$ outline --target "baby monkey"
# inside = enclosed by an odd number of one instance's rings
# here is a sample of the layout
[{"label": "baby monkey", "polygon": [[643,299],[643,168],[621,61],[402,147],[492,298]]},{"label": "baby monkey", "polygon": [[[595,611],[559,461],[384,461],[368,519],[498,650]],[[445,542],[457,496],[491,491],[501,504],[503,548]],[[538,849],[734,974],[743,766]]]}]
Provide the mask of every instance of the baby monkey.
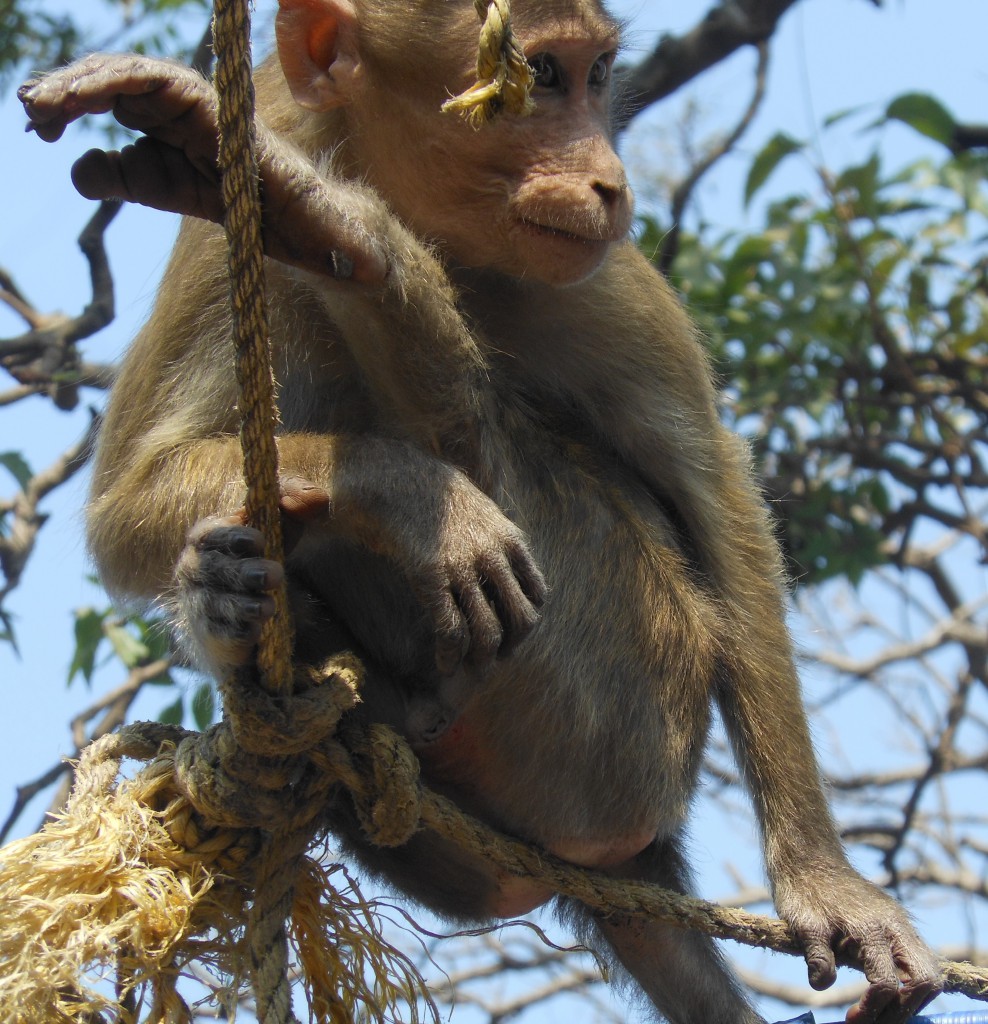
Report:
[{"label": "baby monkey", "polygon": [[[787,631],[780,557],[741,442],[720,425],[711,375],[695,330],[666,283],[627,239],[633,200],[610,136],[611,70],[619,42],[617,24],[598,0],[514,0],[514,30],[535,74],[533,116],[503,115],[478,132],[440,108],[475,77],[476,17],[472,0],[280,0],[276,53],[256,73],[269,310],[282,425],[278,439],[285,515],[300,535],[282,568],[261,558],[260,538],[244,524],[225,259],[216,164],[215,98],[209,83],[176,63],[97,55],[20,90],[34,129],[51,142],[81,113],[107,111],[145,136],[119,154],[87,153],[74,168],[75,185],[90,198],[118,197],[188,215],[150,318],[128,353],[113,392],[97,455],[88,517],[90,543],[105,583],[118,593],[174,605],[206,664],[217,673],[249,658],[283,572],[295,601],[299,663],[341,650],[358,651],[369,671],[357,714],[394,724],[413,742],[428,783],[492,825],[573,862],[688,892],[690,881],[681,836],[716,701],[755,805],[776,907],[805,947],[811,985],[833,984],[838,954],[861,965],[870,987],[847,1015],[851,1024],[902,1024],[941,989],[939,965],[896,902],[850,868],[826,802],[805,719]],[[762,1021],[708,937],[561,901],[562,909],[613,951],[661,1017],[675,1024],[755,1024]],[[396,850],[370,847],[342,796],[333,826],[369,868],[437,912],[460,922],[518,915],[553,898],[538,882],[507,876],[425,830]]]}]

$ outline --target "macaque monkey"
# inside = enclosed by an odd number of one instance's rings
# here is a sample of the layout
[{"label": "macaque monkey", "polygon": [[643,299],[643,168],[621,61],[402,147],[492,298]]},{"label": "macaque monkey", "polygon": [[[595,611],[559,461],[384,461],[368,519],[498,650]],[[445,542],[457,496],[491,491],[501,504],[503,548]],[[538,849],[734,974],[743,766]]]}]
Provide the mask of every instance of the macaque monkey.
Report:
[{"label": "macaque monkey", "polygon": [[[478,131],[440,107],[474,80],[477,25],[473,0],[280,0],[276,54],[257,70],[258,130],[271,327],[282,423],[278,441],[285,515],[301,535],[282,568],[261,558],[260,538],[242,522],[241,460],[229,339],[228,283],[216,169],[215,99],[209,84],[180,65],[134,57],[93,57],[21,89],[34,130],[50,141],[81,113],[106,111],[146,136],[119,154],[87,153],[73,175],[86,196],[116,196],[199,217],[185,221],[150,320],[132,346],[113,392],[97,454],[88,517],[90,546],[111,590],[171,605],[213,672],[248,659],[283,572],[296,606],[299,663],[344,650],[359,651],[369,670],[358,714],[397,725],[417,750],[427,782],[494,826],[573,862],[686,891],[691,884],[680,837],[698,775],[713,701],[720,707],[760,824],[776,907],[804,944],[811,985],[833,984],[836,952],[856,958],[871,984],[847,1018],[854,1024],[901,1024],[940,990],[939,965],[896,902],[850,868],[826,803],[805,720],[787,632],[779,555],[741,443],[719,423],[710,372],[696,332],[668,286],[627,238],[633,201],[610,135],[611,77],[620,31],[600,0],[515,0],[514,33],[535,74],[532,116],[503,115]],[[675,1024],[756,1024],[760,1019],[707,936],[571,904],[565,910],[609,947],[663,1018]],[[399,849],[370,848],[342,794],[333,825],[370,868],[443,916],[467,922],[521,914],[552,898],[536,881],[506,876],[425,830]]]}]

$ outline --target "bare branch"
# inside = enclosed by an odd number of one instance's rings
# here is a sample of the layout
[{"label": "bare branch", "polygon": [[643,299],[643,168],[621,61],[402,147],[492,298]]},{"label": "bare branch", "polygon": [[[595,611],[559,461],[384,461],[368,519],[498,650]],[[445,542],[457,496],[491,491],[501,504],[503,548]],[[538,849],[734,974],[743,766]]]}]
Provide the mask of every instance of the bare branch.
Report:
[{"label": "bare branch", "polygon": [[41,385],[23,385],[4,392],[0,392],[0,407],[11,405],[15,404],[27,397],[42,393],[47,389]]},{"label": "bare branch", "polygon": [[657,263],[663,274],[668,275],[678,253],[682,222],[686,207],[700,180],[716,163],[733,150],[749,128],[764,101],[769,59],[769,48],[767,42],[758,43],[758,63],[755,73],[755,87],[751,101],[734,130],[719,144],[712,147],[694,166],[683,181],[679,183],[673,193],[670,216],[671,226],[664,239]]},{"label": "bare branch", "polygon": [[735,969],[745,985],[759,994],[793,1006],[814,1009],[833,1008],[857,1002],[866,990],[867,984],[863,982],[837,986],[821,992],[810,991],[803,985],[793,985],[768,979],[763,975],[746,969],[738,964],[734,964]]},{"label": "bare branch", "polygon": [[71,773],[71,765],[65,760],[48,769],[38,777],[30,782],[17,786],[14,804],[0,830],[0,843],[6,842],[10,832],[30,801],[36,796],[47,789],[64,776]]},{"label": "bare branch", "polygon": [[815,656],[815,660],[846,675],[852,675],[862,678],[871,678],[881,670],[897,663],[914,661],[930,654],[949,643],[958,643],[962,645],[988,645],[985,627],[974,617],[988,606],[988,598],[982,598],[961,606],[953,614],[939,622],[923,637],[917,640],[889,646],[868,658],[853,658],[834,651],[820,651]]},{"label": "bare branch", "polygon": [[4,289],[0,297],[23,317],[32,328],[22,336],[0,341],[0,364],[19,384],[32,389],[31,394],[45,389],[59,409],[72,409],[77,405],[79,387],[83,384],[98,386],[109,376],[103,371],[82,373],[76,343],[96,333],[112,321],[114,316],[113,282],[103,240],[104,232],[121,208],[120,202],[106,201],[101,204],[79,236],[79,245],[89,264],[93,298],[77,317],[69,317],[63,314],[42,314],[33,307],[16,288],[8,275],[3,276]]},{"label": "bare branch", "polygon": [[47,520],[47,515],[39,511],[40,504],[49,493],[75,475],[88,462],[99,422],[94,415],[85,434],[77,444],[64,453],[47,468],[34,476],[9,504],[11,518],[7,525],[6,535],[0,537],[0,564],[5,580],[0,589],[0,606],[4,599],[19,583],[25,567],[34,549],[38,534]]},{"label": "bare branch", "polygon": [[721,0],[694,29],[682,36],[663,35],[651,54],[636,66],[622,70],[619,75],[622,101],[619,105],[617,128],[622,131],[637,114],[650,105],[674,92],[745,45],[758,46],[768,41],[774,33],[781,18],[798,0]]},{"label": "bare branch", "polygon": [[[68,797],[74,777],[74,761],[88,744],[125,724],[131,707],[144,686],[166,673],[171,666],[171,659],[158,659],[132,669],[123,684],[100,698],[72,719],[71,730],[75,750],[73,754],[50,767],[34,780],[17,787],[15,802],[0,831],[0,844],[5,842],[11,830],[30,801],[57,781],[62,780],[47,813],[59,811]],[[87,734],[86,724],[101,714],[99,720]]]},{"label": "bare branch", "polygon": [[988,148],[988,125],[966,124],[955,124],[953,134],[952,147],[957,153],[974,149],[981,149]]}]

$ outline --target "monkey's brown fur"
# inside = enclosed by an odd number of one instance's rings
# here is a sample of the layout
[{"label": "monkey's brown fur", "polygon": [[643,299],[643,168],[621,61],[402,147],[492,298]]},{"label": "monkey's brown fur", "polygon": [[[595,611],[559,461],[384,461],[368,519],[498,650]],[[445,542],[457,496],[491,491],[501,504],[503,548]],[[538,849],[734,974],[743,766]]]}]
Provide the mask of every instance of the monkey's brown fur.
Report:
[{"label": "monkey's brown fur", "polygon": [[[858,1024],[899,1024],[938,990],[937,964],[896,903],[848,867],[821,789],[787,637],[779,556],[741,443],[720,425],[708,365],[694,329],[665,282],[627,240],[631,206],[623,171],[608,138],[609,71],[618,31],[597,0],[515,0],[515,29],[528,57],[543,56],[535,117],[500,120],[479,133],[438,113],[443,98],[469,84],[477,30],[471,1],[281,0],[278,60],[258,72],[262,152],[269,265],[270,314],[283,421],[279,449],[287,503],[313,498],[285,570],[300,607],[300,657],[352,643],[372,666],[363,713],[395,722],[417,746],[429,782],[493,824],[575,861],[682,888],[689,884],[679,837],[696,781],[713,701],[718,703],[754,801],[777,907],[805,941],[813,984],[831,984],[837,943],[856,951],[873,985],[849,1016]],[[235,390],[231,369],[224,242],[212,224],[186,220],[150,319],[127,356],[103,426],[88,517],[90,542],[106,585],[125,594],[175,601],[214,668],[245,657],[280,571],[257,557],[256,539],[235,520],[200,521],[233,512],[242,501]],[[74,96],[118,94],[115,116],[151,134],[143,150],[113,157],[89,154],[76,177],[87,195],[116,195],[216,219],[209,88],[176,66],[95,59],[77,73]],[[754,1024],[758,1019],[707,939],[646,922],[583,914],[672,1024]],[[424,832],[400,850],[369,849],[342,805],[337,826],[368,864],[441,913],[465,920],[521,912],[550,896],[531,883],[502,877]],[[54,139],[70,118],[64,71],[24,95],[40,135]],[[334,282],[324,275],[330,248],[352,259],[354,281]],[[286,139],[317,161],[333,153],[333,170],[317,171]]]}]

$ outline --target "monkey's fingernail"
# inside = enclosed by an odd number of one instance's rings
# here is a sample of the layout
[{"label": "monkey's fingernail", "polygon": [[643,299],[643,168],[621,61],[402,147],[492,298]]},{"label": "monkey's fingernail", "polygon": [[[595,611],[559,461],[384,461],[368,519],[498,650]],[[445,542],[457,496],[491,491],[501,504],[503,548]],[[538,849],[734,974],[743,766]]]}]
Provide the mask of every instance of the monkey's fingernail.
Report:
[{"label": "monkey's fingernail", "polygon": [[268,574],[266,570],[258,568],[252,568],[244,572],[244,580],[246,585],[251,589],[258,589],[266,586],[268,582]]}]

